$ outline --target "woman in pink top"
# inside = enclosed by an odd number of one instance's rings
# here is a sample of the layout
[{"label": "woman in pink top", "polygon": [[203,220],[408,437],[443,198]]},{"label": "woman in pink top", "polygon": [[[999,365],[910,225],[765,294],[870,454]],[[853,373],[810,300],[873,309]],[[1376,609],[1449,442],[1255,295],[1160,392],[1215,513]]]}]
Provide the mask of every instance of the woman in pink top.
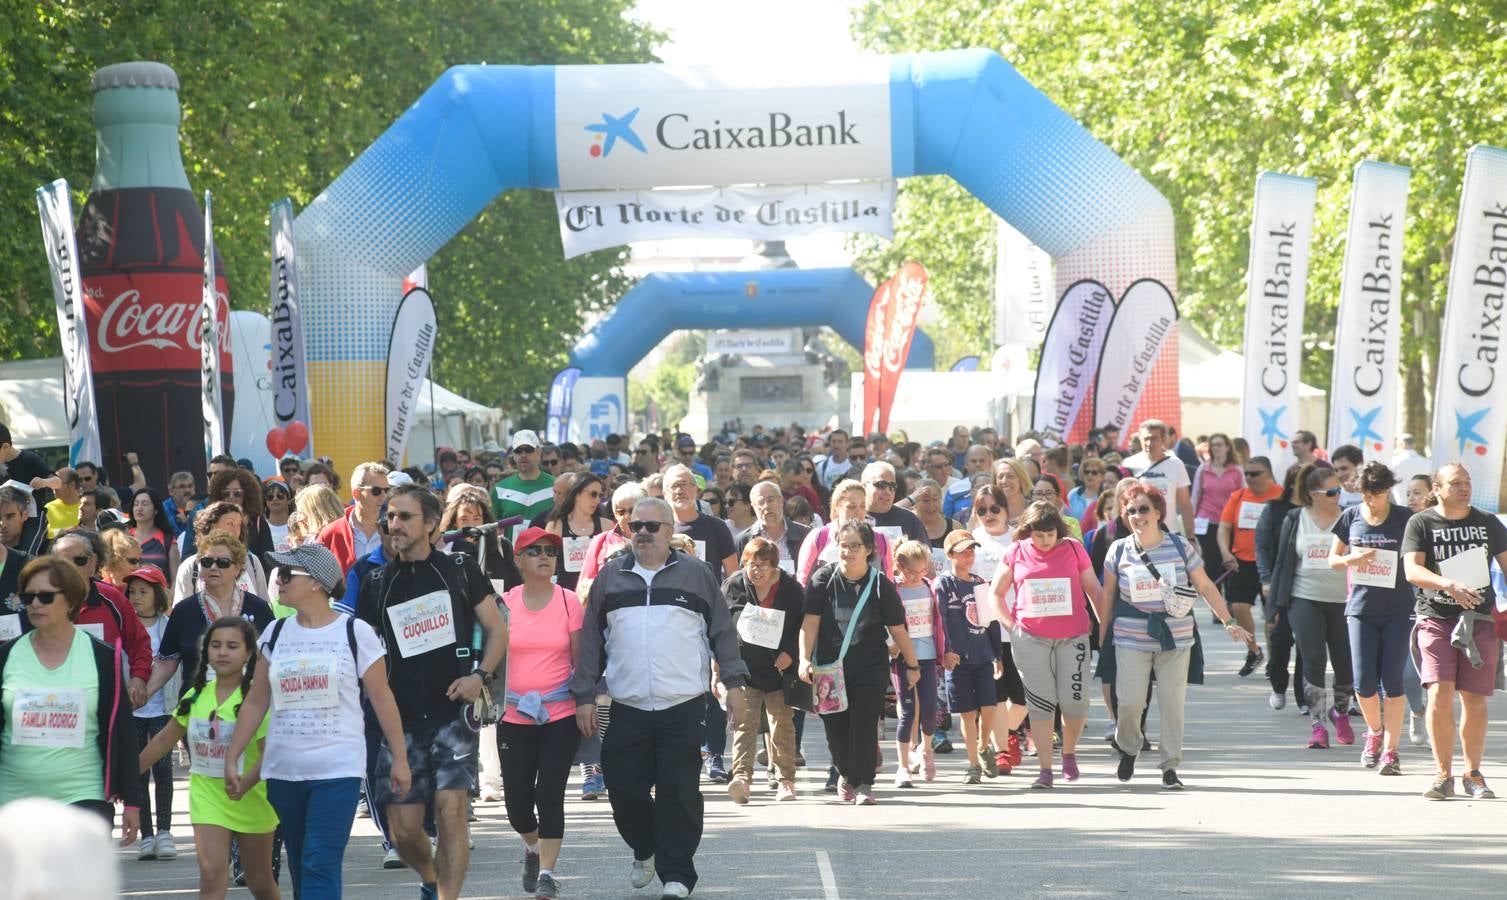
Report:
[{"label": "woman in pink top", "polygon": [[508,610],[509,634],[506,681],[506,710],[497,732],[509,823],[525,842],[523,889],[532,896],[558,896],[554,873],[563,838],[565,785],[582,736],[575,719],[575,705],[566,689],[573,672],[584,615],[583,606],[575,594],[552,583],[562,545],[561,537],[534,526],[521,533],[514,544],[524,584],[507,592],[502,599]]},{"label": "woman in pink top", "polygon": [[1024,684],[1033,742],[1037,746],[1040,774],[1032,788],[1045,789],[1053,787],[1053,719],[1059,708],[1062,715],[1063,777],[1071,783],[1080,777],[1075,752],[1089,708],[1090,655],[1088,602],[1093,602],[1099,623],[1107,623],[1109,618],[1102,591],[1082,543],[1070,538],[1066,524],[1054,504],[1037,500],[1027,508],[1016,531],[1016,542],[1005,552],[990,588],[1001,627],[1011,634],[1014,660]]},{"label": "woman in pink top", "polygon": [[1221,558],[1217,537],[1219,524],[1225,504],[1235,492],[1245,487],[1243,468],[1244,459],[1229,437],[1222,433],[1215,433],[1208,438],[1209,459],[1200,465],[1193,480],[1191,500],[1195,509],[1195,526],[1203,558],[1217,560]]}]

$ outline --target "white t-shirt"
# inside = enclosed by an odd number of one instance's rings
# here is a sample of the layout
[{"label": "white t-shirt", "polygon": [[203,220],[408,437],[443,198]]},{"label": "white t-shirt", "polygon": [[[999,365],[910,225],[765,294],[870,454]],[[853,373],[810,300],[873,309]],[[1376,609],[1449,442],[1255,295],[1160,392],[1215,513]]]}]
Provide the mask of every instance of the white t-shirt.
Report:
[{"label": "white t-shirt", "polygon": [[[1169,501],[1175,500],[1175,493],[1178,488],[1190,488],[1191,484],[1185,464],[1175,455],[1169,453],[1156,463],[1152,463],[1144,451],[1123,459],[1122,463],[1142,484],[1159,489]],[[1169,518],[1176,513],[1169,510]]]},{"label": "white t-shirt", "polygon": [[[272,699],[261,776],[295,782],[364,776],[366,749],[363,715],[361,710],[359,677],[386,654],[374,630],[365,621],[355,620],[356,660],[352,659],[345,614],[340,614],[330,623],[318,629],[303,628],[294,617],[279,620],[262,635],[258,645],[268,662],[271,677]],[[307,704],[294,699],[309,682],[306,674],[301,685],[296,671],[333,674],[329,702],[321,706],[317,688],[309,692],[314,696]],[[269,655],[266,648],[274,629],[280,630],[276,646]],[[280,686],[279,674],[289,681]]]}]

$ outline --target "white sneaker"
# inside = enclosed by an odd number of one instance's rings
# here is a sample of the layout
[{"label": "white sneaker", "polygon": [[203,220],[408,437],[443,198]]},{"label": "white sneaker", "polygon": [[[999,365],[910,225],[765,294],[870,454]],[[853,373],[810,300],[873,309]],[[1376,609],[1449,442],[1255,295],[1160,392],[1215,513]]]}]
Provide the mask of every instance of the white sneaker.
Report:
[{"label": "white sneaker", "polygon": [[174,838],[170,832],[165,831],[155,834],[155,850],[156,858],[160,860],[168,860],[175,859],[178,854]]},{"label": "white sneaker", "polygon": [[1269,705],[1274,710],[1282,710],[1286,704],[1286,697],[1284,693],[1272,692],[1269,696]]},{"label": "white sneaker", "polygon": [[480,798],[482,802],[500,802],[504,799],[503,794],[503,789],[499,786],[485,788]]},{"label": "white sneaker", "polygon": [[386,870],[393,870],[406,868],[407,864],[402,860],[395,846],[387,849],[383,857],[382,868]]},{"label": "white sneaker", "polygon": [[664,885],[661,895],[661,900],[665,900],[665,898],[686,898],[690,896],[690,889],[683,884],[678,882],[668,882]]},{"label": "white sneaker", "polygon": [[[655,872],[654,856],[644,860],[633,859],[630,874],[630,882],[633,888],[640,889],[648,885],[653,880]],[[688,892],[681,896],[688,896]]]},{"label": "white sneaker", "polygon": [[910,773],[906,768],[902,767],[895,772],[894,781],[895,788],[912,788],[913,784]]},{"label": "white sneaker", "polygon": [[1409,740],[1415,746],[1424,746],[1428,744],[1428,737],[1422,723],[1421,718],[1415,714],[1410,710],[1408,714],[1408,726]]},{"label": "white sneaker", "polygon": [[1117,729],[1116,723],[1110,722],[1108,725],[1104,738],[1105,741],[1113,741],[1115,737]]},{"label": "white sneaker", "polygon": [[137,859],[142,862],[157,859],[155,837],[142,837],[139,841],[137,847]]}]

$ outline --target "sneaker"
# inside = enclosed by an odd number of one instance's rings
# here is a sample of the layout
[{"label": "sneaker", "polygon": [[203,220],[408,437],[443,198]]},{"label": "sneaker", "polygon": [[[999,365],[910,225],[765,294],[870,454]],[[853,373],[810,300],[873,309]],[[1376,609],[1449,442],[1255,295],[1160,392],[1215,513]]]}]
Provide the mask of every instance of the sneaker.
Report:
[{"label": "sneaker", "polygon": [[1103,739],[1107,742],[1112,742],[1116,736],[1117,726],[1115,722],[1110,722]]},{"label": "sneaker", "polygon": [[1258,665],[1264,661],[1264,652],[1259,650],[1256,652],[1248,652],[1245,660],[1238,673],[1239,677],[1244,678],[1252,674]]},{"label": "sneaker", "polygon": [[468,801],[467,806],[467,823],[479,822],[479,817],[476,813],[474,807],[474,803]]},{"label": "sneaker", "polygon": [[934,757],[929,755],[923,758],[923,767],[922,774],[924,782],[931,782],[935,780],[936,776],[936,766]]},{"label": "sneaker", "polygon": [[526,851],[523,860],[522,886],[525,893],[536,891],[539,877],[540,865],[540,856],[536,853],[531,853]]},{"label": "sneaker", "polygon": [[1175,791],[1183,790],[1184,786],[1174,769],[1167,769],[1162,774],[1162,790]]},{"label": "sneaker", "polygon": [[722,755],[712,755],[708,757],[706,768],[706,776],[708,780],[714,783],[719,783],[726,784],[729,780],[729,775],[725,767]]},{"label": "sneaker", "polygon": [[408,866],[401,858],[395,846],[387,849],[384,854],[382,865],[382,869],[389,870],[402,869]]},{"label": "sneaker", "polygon": [[584,801],[596,801],[606,794],[606,789],[603,775],[598,771],[593,770],[583,782],[581,798]]},{"label": "sneaker", "polygon": [[645,860],[633,859],[630,871],[630,883],[634,889],[642,889],[652,882],[655,872],[655,864],[654,857],[652,856]]},{"label": "sneaker", "polygon": [[894,787],[898,789],[909,789],[914,787],[911,777],[911,773],[905,768],[898,768],[894,777]]},{"label": "sneaker", "polygon": [[997,753],[994,758],[998,775],[1007,776],[1011,774],[1016,764],[1011,762],[1008,753]]},{"label": "sneaker", "polygon": [[1327,730],[1322,724],[1314,723],[1312,727],[1310,739],[1307,745],[1307,749],[1328,749],[1329,745],[1329,735]]},{"label": "sneaker", "polygon": [[807,764],[806,760],[803,754],[798,751],[796,756],[795,765],[798,767],[805,767]]},{"label": "sneaker", "polygon": [[157,860],[171,860],[176,858],[178,853],[173,835],[168,831],[157,832],[155,839],[155,854]]},{"label": "sneaker", "polygon": [[137,857],[138,861],[146,861],[157,859],[155,837],[149,836],[140,839],[137,845]]},{"label": "sneaker", "polygon": [[1365,768],[1376,768],[1381,751],[1383,737],[1381,733],[1372,732],[1368,729],[1363,736],[1363,748],[1361,756],[1361,762]]},{"label": "sneaker", "polygon": [[945,732],[937,731],[932,735],[932,746],[934,753],[945,754],[953,752],[953,746]]},{"label": "sneaker", "polygon": [[982,772],[986,777],[993,778],[998,776],[1001,763],[1007,763],[1005,753],[994,753],[989,747],[981,754],[982,762]]},{"label": "sneaker", "polygon": [[500,785],[488,787],[484,789],[480,797],[481,802],[494,803],[503,801],[503,790]]},{"label": "sneaker", "polygon": [[1339,743],[1345,745],[1352,745],[1355,741],[1355,734],[1347,714],[1331,708],[1329,717],[1335,728],[1336,738]]},{"label": "sneaker", "polygon": [[766,750],[761,749],[756,752],[756,759],[757,765],[764,767],[768,767],[768,755]]},{"label": "sneaker", "polygon": [[1280,693],[1273,691],[1268,697],[1269,706],[1274,710],[1284,710],[1287,700],[1285,693]]},{"label": "sneaker", "polygon": [[740,776],[729,781],[727,790],[729,796],[734,803],[738,805],[747,805],[750,793],[750,786],[748,780]]},{"label": "sneaker", "polygon": [[356,818],[371,818],[370,809],[366,798],[363,794],[359,799],[355,814]]},{"label": "sneaker", "polygon": [[1061,734],[1057,732],[1054,732],[1052,738],[1052,745],[1054,750],[1060,750],[1062,746]]},{"label": "sneaker", "polygon": [[552,900],[559,897],[559,886],[552,874],[543,874],[538,879],[537,886],[533,889],[536,900]]},{"label": "sneaker", "polygon": [[1022,741],[1020,735],[1012,732],[1007,739],[1006,754],[1007,752],[1010,767],[1012,768],[1019,765],[1023,757]]},{"label": "sneaker", "polygon": [[1379,773],[1384,776],[1401,776],[1401,771],[1399,757],[1397,751],[1393,750],[1385,750],[1380,757],[1381,767]]},{"label": "sneaker", "polygon": [[840,785],[838,793],[840,802],[845,803],[854,803],[859,796],[853,787],[844,782]]},{"label": "sneaker", "polygon": [[1409,711],[1408,720],[1409,740],[1415,746],[1424,746],[1428,744],[1428,737],[1421,717]]},{"label": "sneaker", "polygon": [[[1495,793],[1488,787],[1484,778],[1479,770],[1473,770],[1467,775],[1462,777],[1462,787],[1465,794],[1473,799],[1495,799]],[[159,858],[161,858],[159,849]]]},{"label": "sneaker", "polygon": [[1116,773],[1119,781],[1124,782],[1128,782],[1132,779],[1136,762],[1136,757],[1125,753],[1121,751]]},{"label": "sneaker", "polygon": [[1301,717],[1308,717],[1310,714],[1309,707],[1304,703],[1299,703],[1297,709]]},{"label": "sneaker", "polygon": [[855,805],[869,806],[870,805],[877,805],[878,801],[872,786],[866,785],[858,788],[856,794]]},{"label": "sneaker", "polygon": [[824,786],[824,792],[829,793],[838,793],[839,787],[839,774],[835,768],[830,768],[826,782]]},{"label": "sneaker", "polygon": [[1076,754],[1063,754],[1062,759],[1062,773],[1065,780],[1069,782],[1076,782],[1080,776],[1080,770],[1076,758]]},{"label": "sneaker", "polygon": [[795,785],[793,781],[785,781],[779,783],[776,793],[775,800],[778,802],[789,801],[793,801],[797,799]]},{"label": "sneaker", "polygon": [[1031,785],[1031,789],[1051,789],[1053,786],[1053,774],[1050,769],[1040,771],[1038,777]]},{"label": "sneaker", "polygon": [[1033,738],[1027,735],[1024,742],[1024,756],[1037,757],[1037,749]]},{"label": "sneaker", "polygon": [[685,885],[679,882],[672,881],[664,884],[661,894],[661,900],[670,900],[670,898],[686,898],[690,896],[690,889]]},{"label": "sneaker", "polygon": [[769,769],[766,773],[767,788],[771,791],[776,790],[779,784],[778,778],[776,773],[773,769]]},{"label": "sneaker", "polygon": [[420,900],[438,900],[437,884],[429,883],[421,883],[420,890]]},{"label": "sneaker", "polygon": [[1431,800],[1446,800],[1455,795],[1454,778],[1449,775],[1438,774],[1428,790],[1423,793],[1423,798]]},{"label": "sneaker", "polygon": [[920,774],[923,767],[923,758],[920,754],[916,754],[915,757],[906,768],[910,774]]},{"label": "sneaker", "polygon": [[1153,750],[1153,746],[1148,737],[1143,734],[1143,739],[1141,752],[1150,752]]}]

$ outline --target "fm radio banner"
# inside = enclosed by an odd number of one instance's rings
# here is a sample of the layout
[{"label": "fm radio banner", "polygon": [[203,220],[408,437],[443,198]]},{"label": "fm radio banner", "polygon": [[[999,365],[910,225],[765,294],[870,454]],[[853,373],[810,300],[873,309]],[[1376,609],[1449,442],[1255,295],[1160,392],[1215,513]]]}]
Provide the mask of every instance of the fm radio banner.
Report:
[{"label": "fm radio banner", "polygon": [[1401,286],[1402,258],[1410,169],[1366,159],[1355,166],[1349,225],[1342,275],[1331,388],[1328,448],[1349,444],[1360,447],[1366,459],[1389,462],[1394,435],[1400,362]]},{"label": "fm radio banner", "polygon": [[740,238],[774,240],[825,232],[867,232],[891,238],[895,188],[893,181],[790,186],[677,190],[565,192],[555,194],[565,258],[634,241],[679,238]]},{"label": "fm radio banner", "polygon": [[1472,478],[1472,504],[1488,511],[1499,512],[1504,441],[1507,437],[1507,412],[1501,399],[1507,383],[1507,355],[1502,352],[1502,312],[1507,300],[1507,150],[1478,144],[1468,152],[1448,287],[1432,433],[1432,460],[1436,466],[1449,462],[1462,462]]},{"label": "fm radio banner", "polygon": [[1295,460],[1289,443],[1298,426],[1301,346],[1310,244],[1317,185],[1314,179],[1264,171],[1257,178],[1250,252],[1244,353],[1246,370],[1242,401],[1241,434],[1248,440],[1254,454],[1269,457],[1275,472],[1284,472]]}]

